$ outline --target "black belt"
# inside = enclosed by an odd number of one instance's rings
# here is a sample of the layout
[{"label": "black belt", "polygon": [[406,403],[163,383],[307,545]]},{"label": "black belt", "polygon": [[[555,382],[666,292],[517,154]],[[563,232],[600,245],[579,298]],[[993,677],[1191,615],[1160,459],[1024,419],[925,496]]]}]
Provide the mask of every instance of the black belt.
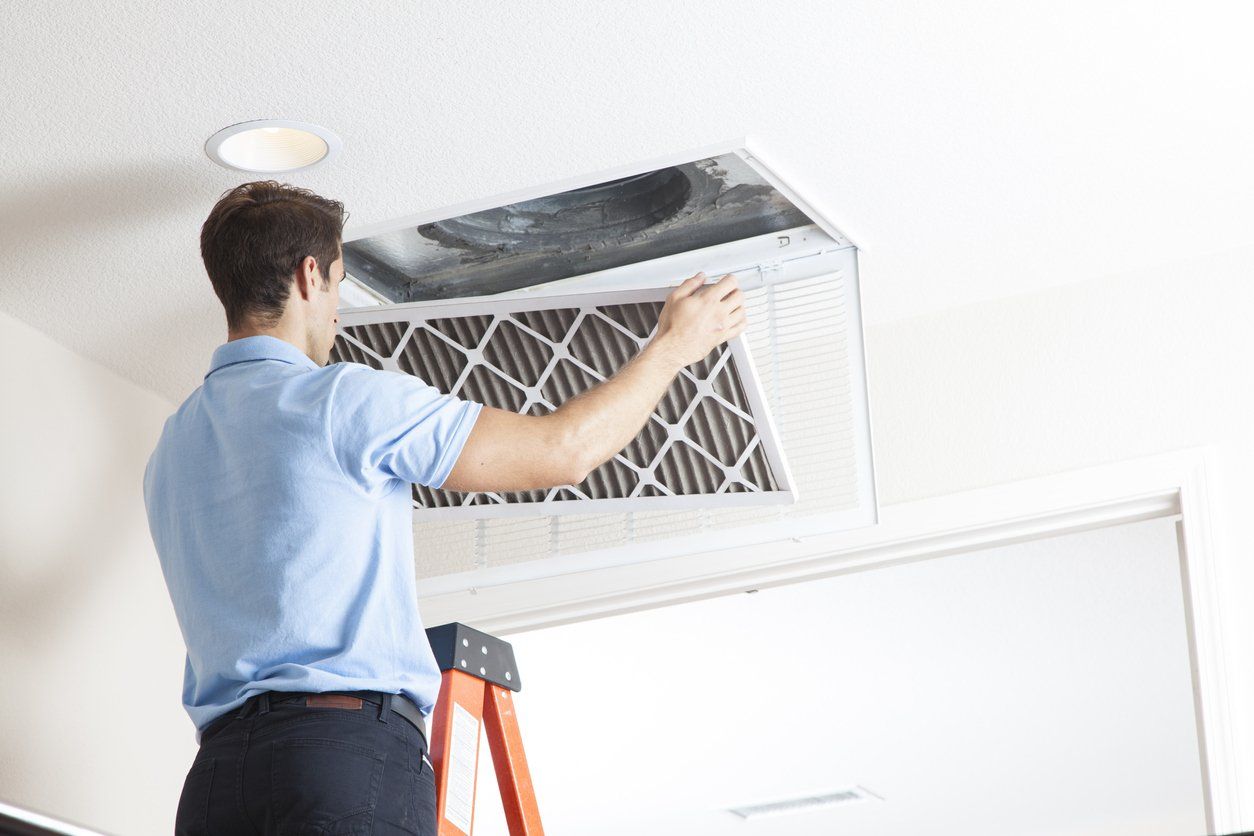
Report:
[{"label": "black belt", "polygon": [[309,707],[319,707],[352,710],[362,710],[364,703],[379,707],[381,716],[383,705],[389,705],[392,712],[398,714],[418,730],[423,737],[425,749],[427,736],[425,719],[417,707],[404,696],[370,691],[302,692],[266,691],[248,698],[238,710],[230,711],[207,726],[202,734],[202,740],[230,720],[243,717],[259,709],[264,713],[269,710],[268,705],[293,702]]}]

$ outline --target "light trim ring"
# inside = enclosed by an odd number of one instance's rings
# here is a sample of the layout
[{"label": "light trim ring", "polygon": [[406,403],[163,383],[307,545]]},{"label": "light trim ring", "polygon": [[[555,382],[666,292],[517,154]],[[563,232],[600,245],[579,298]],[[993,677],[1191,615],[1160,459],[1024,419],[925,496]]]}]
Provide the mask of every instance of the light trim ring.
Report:
[{"label": "light trim ring", "polygon": [[224,128],[209,138],[204,149],[210,159],[226,168],[253,173],[284,173],[309,168],[333,158],[340,150],[342,143],[338,135],[324,127],[310,123],[283,119],[264,119],[241,122]]}]

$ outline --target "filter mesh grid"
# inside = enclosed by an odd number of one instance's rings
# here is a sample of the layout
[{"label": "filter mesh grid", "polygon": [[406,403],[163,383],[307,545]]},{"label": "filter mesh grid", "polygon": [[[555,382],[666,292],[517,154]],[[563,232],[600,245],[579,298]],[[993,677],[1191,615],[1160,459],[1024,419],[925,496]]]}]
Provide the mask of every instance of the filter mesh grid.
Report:
[{"label": "filter mesh grid", "polygon": [[[518,310],[425,318],[422,306],[406,306],[393,321],[353,322],[347,312],[332,352],[332,362],[348,361],[414,374],[444,392],[515,412],[542,415],[615,373],[649,341],[663,305],[661,298],[642,301]],[[577,484],[532,491],[463,493],[413,485],[413,501],[419,517],[444,509],[459,509],[461,515],[492,517],[516,513],[579,514],[594,500],[623,500],[622,507],[643,510],[672,506],[679,497],[704,496],[717,505],[721,495],[759,494],[762,501],[786,502],[792,498],[771,463],[734,350],[723,344],[700,361],[680,370],[636,439]],[[602,518],[581,528],[574,522],[563,524],[560,537],[550,532],[548,547],[597,543],[629,535],[623,520],[607,521]],[[540,543],[532,520],[482,536],[497,556],[509,545],[499,538],[514,530],[526,551]],[[648,537],[647,523],[637,536]]]}]

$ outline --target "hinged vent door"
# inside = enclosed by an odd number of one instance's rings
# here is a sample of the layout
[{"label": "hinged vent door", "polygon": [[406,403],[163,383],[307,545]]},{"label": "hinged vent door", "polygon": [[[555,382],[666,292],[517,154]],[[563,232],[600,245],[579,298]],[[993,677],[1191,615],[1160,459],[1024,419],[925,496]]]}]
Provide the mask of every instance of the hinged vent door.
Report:
[{"label": "hinged vent door", "polygon": [[[739,274],[750,325],[729,347],[683,373],[640,438],[613,459],[609,469],[577,494],[534,498],[528,503],[500,503],[505,496],[480,495],[480,505],[437,504],[450,500],[421,488],[414,492],[418,575],[429,578],[643,543],[652,543],[750,528],[796,533],[874,524],[876,512],[869,419],[858,300],[856,250],[849,248],[826,254],[800,271],[793,263],[765,275]],[[623,362],[647,337],[657,319],[650,305],[659,305],[669,287],[644,298],[609,293],[525,298],[483,298],[457,303],[423,303],[342,311],[338,356],[397,372],[427,367],[431,383],[474,397],[494,392],[511,408],[539,414],[592,383],[612,359]],[[752,452],[733,479],[713,464],[739,460],[749,446],[748,436],[698,436],[697,445],[672,473],[703,473],[702,489],[724,490],[714,495],[667,495],[649,484],[637,468],[649,451],[661,449],[664,424],[684,415],[736,416],[731,425],[745,422],[736,409],[754,418],[750,432],[766,464]],[[494,372],[491,352],[478,365],[467,359],[495,322],[501,337],[531,345],[537,356]],[[592,314],[601,358],[585,353],[574,319]],[[700,383],[720,360],[724,364],[704,395]],[[627,491],[632,473],[640,478],[624,500],[611,498],[610,490]],[[556,357],[563,340],[571,357]],[[541,383],[546,364],[554,367]],[[732,445],[719,449],[719,438]]]}]

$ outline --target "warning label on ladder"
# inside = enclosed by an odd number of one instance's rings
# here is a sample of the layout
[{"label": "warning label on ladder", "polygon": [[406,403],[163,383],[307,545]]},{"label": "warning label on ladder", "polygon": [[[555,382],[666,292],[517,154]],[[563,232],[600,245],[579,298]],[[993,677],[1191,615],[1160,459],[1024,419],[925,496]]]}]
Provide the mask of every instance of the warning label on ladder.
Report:
[{"label": "warning label on ladder", "polygon": [[452,709],[451,737],[448,755],[448,772],[447,795],[444,807],[444,818],[467,835],[471,832],[475,787],[479,734],[479,722],[475,716],[455,702]]}]

